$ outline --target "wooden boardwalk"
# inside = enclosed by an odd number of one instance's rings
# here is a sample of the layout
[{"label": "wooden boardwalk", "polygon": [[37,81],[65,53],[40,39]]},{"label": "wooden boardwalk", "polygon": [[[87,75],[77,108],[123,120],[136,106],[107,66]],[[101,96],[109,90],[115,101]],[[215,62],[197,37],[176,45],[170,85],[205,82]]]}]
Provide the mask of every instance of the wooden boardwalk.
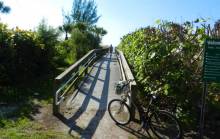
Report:
[{"label": "wooden boardwalk", "polygon": [[64,119],[63,126],[59,127],[65,132],[67,132],[72,135],[87,139],[93,138],[98,139],[116,139],[139,138],[146,138],[146,136],[141,133],[137,132],[139,125],[132,122],[126,126],[117,126],[111,119],[109,115],[107,110],[107,106],[109,101],[115,98],[120,98],[120,96],[116,95],[114,89],[114,84],[121,79],[119,64],[117,58],[115,54],[109,53],[105,55],[93,65],[91,71],[83,80],[78,87],[79,89],[73,92],[71,96],[65,102],[61,107],[66,108],[61,111],[63,111]]}]

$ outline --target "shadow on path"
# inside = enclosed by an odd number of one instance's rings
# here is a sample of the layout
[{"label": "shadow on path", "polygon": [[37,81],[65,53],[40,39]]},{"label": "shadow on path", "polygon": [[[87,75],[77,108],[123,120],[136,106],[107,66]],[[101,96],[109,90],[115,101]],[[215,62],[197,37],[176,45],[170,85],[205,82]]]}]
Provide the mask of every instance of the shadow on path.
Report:
[{"label": "shadow on path", "polygon": [[137,129],[137,124],[136,122],[133,126],[131,123],[129,125],[123,126],[119,125],[117,126],[124,130],[130,133],[138,138],[142,139],[146,138],[149,139],[153,139],[153,138],[148,130],[140,129],[142,130],[136,130],[140,128],[138,127]]},{"label": "shadow on path", "polygon": [[[97,73],[96,71],[95,75],[91,75],[92,70],[86,77],[85,77],[83,82],[79,88],[77,92],[77,95],[81,94],[85,95],[85,97],[82,103],[82,104],[70,118],[66,118],[63,114],[59,114],[56,116],[66,125],[70,128],[69,132],[70,136],[73,130],[74,131],[78,133],[81,137],[81,138],[85,138],[87,139],[92,138],[99,124],[105,113],[107,106],[109,89],[110,71],[110,64],[112,59],[112,55],[111,54],[107,54],[92,67],[93,68],[97,68]],[[90,102],[90,100],[94,100],[98,103],[99,103],[97,106],[95,115],[92,117],[87,126],[88,127],[83,127],[83,128],[77,125],[76,126],[76,121],[87,109]],[[95,87],[98,80],[104,83],[100,98],[93,96],[94,90],[95,92]],[[104,80],[100,79],[99,76],[101,72],[101,71],[106,73],[105,74]],[[83,88],[85,83],[86,84],[91,84],[89,88],[90,89]],[[103,67],[104,63],[106,63],[106,67],[104,69]]]}]

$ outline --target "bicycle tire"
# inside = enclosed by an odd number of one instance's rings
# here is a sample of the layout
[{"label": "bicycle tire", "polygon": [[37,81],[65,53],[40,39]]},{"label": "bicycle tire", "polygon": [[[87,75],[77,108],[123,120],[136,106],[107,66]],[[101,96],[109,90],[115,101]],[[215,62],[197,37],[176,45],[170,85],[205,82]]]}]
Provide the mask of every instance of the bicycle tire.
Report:
[{"label": "bicycle tire", "polygon": [[149,124],[152,131],[158,138],[163,139],[181,139],[182,137],[182,128],[179,122],[175,116],[168,112],[163,110],[159,110],[158,112],[155,112],[150,115],[150,120]]},{"label": "bicycle tire", "polygon": [[124,102],[122,100],[118,99],[114,99],[110,101],[108,105],[108,111],[110,116],[116,124],[120,125],[124,125],[128,124],[131,120],[131,114],[129,106]]}]

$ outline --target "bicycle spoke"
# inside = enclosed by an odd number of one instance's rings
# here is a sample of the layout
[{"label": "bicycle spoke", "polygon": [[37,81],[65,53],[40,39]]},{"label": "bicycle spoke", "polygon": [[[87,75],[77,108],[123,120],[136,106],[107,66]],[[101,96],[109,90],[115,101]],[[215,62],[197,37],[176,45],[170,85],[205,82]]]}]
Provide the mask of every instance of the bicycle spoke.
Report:
[{"label": "bicycle spoke", "polygon": [[109,103],[108,110],[111,117],[115,122],[122,125],[127,124],[130,120],[131,116],[130,118],[130,112],[128,107],[127,104],[120,100],[116,100],[118,99],[114,100],[113,100]]},{"label": "bicycle spoke", "polygon": [[160,138],[164,139],[168,138],[169,139],[177,139],[181,137],[182,132],[180,128],[179,124],[175,118],[175,117],[168,113],[163,111],[164,112],[154,113],[151,117],[150,122],[152,131]]}]

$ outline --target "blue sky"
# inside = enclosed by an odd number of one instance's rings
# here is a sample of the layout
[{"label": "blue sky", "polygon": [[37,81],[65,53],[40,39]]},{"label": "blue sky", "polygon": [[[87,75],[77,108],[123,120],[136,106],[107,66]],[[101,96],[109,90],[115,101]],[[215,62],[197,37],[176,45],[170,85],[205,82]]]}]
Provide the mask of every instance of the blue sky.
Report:
[{"label": "blue sky", "polygon": [[[120,38],[124,35],[137,29],[141,27],[145,27],[149,25],[155,25],[155,21],[158,19],[168,20],[178,22],[183,22],[187,20],[193,20],[199,17],[210,18],[209,22],[212,23],[218,19],[220,19],[220,12],[219,8],[220,4],[220,0],[96,0],[98,7],[98,14],[102,16],[97,24],[105,28],[109,32],[103,39],[103,44],[111,44],[116,45],[120,42]],[[39,23],[43,18],[47,19],[49,25],[56,27],[62,24],[62,8],[66,11],[70,11],[71,9],[73,0],[3,0],[5,4],[10,6],[12,10],[10,14],[6,15],[1,15],[1,21],[5,23],[9,24],[9,27],[15,27],[17,26],[24,29],[34,29]]]}]

